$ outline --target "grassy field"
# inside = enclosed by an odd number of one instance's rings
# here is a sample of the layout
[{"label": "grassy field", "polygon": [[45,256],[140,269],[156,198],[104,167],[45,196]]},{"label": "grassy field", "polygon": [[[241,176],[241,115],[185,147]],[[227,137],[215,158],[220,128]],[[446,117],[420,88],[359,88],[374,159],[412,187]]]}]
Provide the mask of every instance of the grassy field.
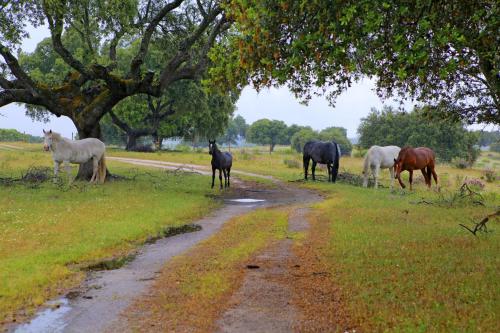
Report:
[{"label": "grassy field", "polygon": [[[476,331],[493,332],[499,330],[500,242],[498,219],[489,222],[490,233],[474,236],[458,224],[471,225],[499,208],[500,183],[496,164],[500,154],[485,152],[472,169],[458,169],[446,164],[437,164],[442,192],[428,191],[422,181],[417,180],[415,191],[382,188],[377,191],[340,183],[334,184],[320,182],[296,183],[324,192],[327,199],[314,207],[309,217],[312,227],[305,239],[297,242],[296,249],[309,242],[314,255],[330,273],[330,283],[339,287],[343,308],[358,331],[395,331],[416,332],[439,331]],[[5,268],[0,271],[0,315],[12,313],[13,309],[39,304],[65,286],[75,284],[81,276],[71,265],[91,261],[129,251],[146,237],[167,225],[188,221],[204,213],[215,204],[204,197],[210,191],[206,177],[188,175],[174,179],[167,173],[148,171],[155,177],[141,176],[134,182],[121,181],[101,187],[81,185],[70,189],[46,183],[35,189],[19,185],[9,187],[1,186],[0,207],[0,265]],[[158,323],[166,322],[162,310],[195,325],[202,325],[196,315],[199,311],[201,320],[213,320],[218,314],[206,309],[225,298],[238,284],[242,275],[235,268],[274,239],[282,238],[285,213],[266,210],[241,218],[226,227],[227,243],[216,237],[200,246],[203,250],[167,265],[173,273],[165,275],[164,286],[181,281],[182,288],[175,288],[177,309],[164,293],[148,301],[154,310],[152,317]],[[271,155],[261,147],[234,150],[234,169],[268,175],[287,181],[301,180],[301,156],[282,146]],[[20,144],[22,151],[0,148],[0,177],[17,176],[30,165],[51,165],[50,154],[41,152],[41,145]],[[110,149],[107,155],[209,165],[210,157],[205,150],[185,152],[133,153]],[[465,179],[478,179],[485,189],[473,188],[483,194],[485,206],[474,206],[468,198],[460,198],[455,194]],[[342,157],[341,170],[360,175],[363,158]],[[120,163],[109,162],[111,172],[130,175],[135,172]],[[497,172],[497,181],[487,182],[484,174],[488,168]],[[247,238],[244,233],[246,229],[263,231]],[[381,183],[388,187],[389,175],[384,170]],[[221,269],[215,274],[208,268],[214,265]],[[178,309],[191,309],[185,314]],[[181,272],[186,279],[178,280]]]},{"label": "grassy field", "polygon": [[500,293],[500,246],[499,219],[490,222],[490,233],[475,237],[458,224],[472,225],[471,220],[479,221],[486,215],[498,209],[499,199],[493,194],[489,195],[485,207],[477,207],[461,201],[451,208],[415,203],[423,197],[430,202],[439,202],[439,194],[423,191],[410,194],[391,193],[387,190],[369,191],[356,187],[338,184],[335,188],[325,183],[310,185],[328,194],[328,199],[316,206],[310,217],[312,228],[307,239],[315,244],[316,254],[329,269],[331,274],[331,283],[339,285],[343,304],[352,321],[352,325],[363,332],[383,331],[410,332],[494,332],[499,330]]},{"label": "grassy field", "polygon": [[[206,177],[190,174],[175,176],[171,173],[148,169],[148,174],[118,163],[109,163],[113,172],[136,179],[110,182],[102,186],[91,186],[86,183],[77,182],[73,187],[59,186],[49,181],[35,187],[31,184],[0,185],[0,286],[0,319],[11,321],[16,310],[23,309],[29,314],[32,309],[65,288],[77,285],[83,275],[79,268],[102,259],[128,253],[140,244],[150,235],[155,235],[166,227],[185,224],[205,214],[216,206],[216,202],[206,197],[211,191]],[[51,166],[50,154],[34,151],[0,150],[0,178],[19,177],[30,166]]]}]

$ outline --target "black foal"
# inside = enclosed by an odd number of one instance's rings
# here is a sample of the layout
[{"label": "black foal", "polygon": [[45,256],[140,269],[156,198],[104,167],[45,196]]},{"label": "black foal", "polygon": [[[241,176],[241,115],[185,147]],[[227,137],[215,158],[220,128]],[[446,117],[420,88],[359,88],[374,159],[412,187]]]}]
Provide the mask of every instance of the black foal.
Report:
[{"label": "black foal", "polygon": [[212,164],[212,189],[214,186],[215,172],[217,168],[219,170],[220,188],[223,189],[222,180],[222,172],[224,175],[224,187],[230,187],[230,172],[232,165],[232,155],[228,152],[221,152],[218,148],[214,139],[213,141],[209,140],[209,154],[212,155],[211,166]]}]

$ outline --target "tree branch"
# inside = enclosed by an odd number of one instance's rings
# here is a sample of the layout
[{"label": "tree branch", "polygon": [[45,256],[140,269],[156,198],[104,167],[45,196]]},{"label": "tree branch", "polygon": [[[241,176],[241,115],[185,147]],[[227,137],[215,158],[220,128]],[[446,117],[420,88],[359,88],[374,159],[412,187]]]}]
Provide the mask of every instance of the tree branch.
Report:
[{"label": "tree branch", "polygon": [[217,23],[212,30],[209,37],[202,50],[200,56],[198,63],[188,66],[186,66],[179,70],[171,74],[170,80],[166,82],[171,82],[183,79],[195,79],[202,74],[206,67],[208,63],[208,53],[215,42],[216,37],[223,31],[228,29],[230,25],[224,16]]},{"label": "tree branch", "polygon": [[134,58],[131,63],[130,74],[132,78],[138,79],[140,75],[140,69],[143,63],[148,50],[150,41],[153,34],[161,20],[171,11],[178,7],[185,0],[174,0],[174,1],[164,6],[152,20],[144,33],[139,50]]},{"label": "tree branch", "polygon": [[0,43],[0,53],[4,59],[9,68],[12,73],[19,81],[24,87],[30,89],[33,94],[36,94],[35,89],[36,85],[32,79],[28,75],[21,67],[16,58],[12,54],[7,47]]},{"label": "tree branch", "polygon": [[[196,41],[200,39],[202,35],[210,25],[222,11],[221,7],[216,7],[210,14],[203,18],[201,23],[190,37],[186,38],[180,46],[178,52],[164,68],[160,76],[159,90],[163,91],[168,84],[180,78],[190,78],[194,75],[191,72],[195,74],[199,69],[194,66],[188,69],[184,69],[179,73],[176,72],[180,65],[189,59],[189,51]],[[220,30],[222,23],[226,21],[224,16],[215,26],[210,35],[209,39],[202,52],[202,59],[206,56]],[[202,65],[202,60],[198,63]]]},{"label": "tree branch", "polygon": [[54,19],[49,13],[48,9],[44,7],[44,11],[48,21],[51,34],[52,43],[55,50],[67,64],[79,72],[83,75],[89,77],[91,76],[89,72],[85,66],[81,62],[74,58],[70,52],[63,46],[61,38],[63,30],[63,24],[62,19],[58,13]]}]

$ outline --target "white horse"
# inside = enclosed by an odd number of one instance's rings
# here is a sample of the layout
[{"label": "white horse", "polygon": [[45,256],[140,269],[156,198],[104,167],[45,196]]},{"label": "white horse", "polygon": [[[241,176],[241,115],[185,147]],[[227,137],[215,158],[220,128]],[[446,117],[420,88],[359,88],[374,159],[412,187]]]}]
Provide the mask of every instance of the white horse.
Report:
[{"label": "white horse", "polygon": [[106,175],[105,152],[105,144],[101,141],[94,138],[90,138],[79,140],[72,140],[64,138],[58,133],[54,132],[51,130],[47,132],[44,129],[44,147],[45,151],[52,151],[52,155],[54,162],[54,176],[57,177],[59,170],[60,164],[64,163],[67,174],[71,182],[71,168],[69,163],[82,164],[87,162],[92,159],[93,161],[93,174],[90,181],[91,183],[95,182],[104,183]]},{"label": "white horse", "polygon": [[391,179],[390,187],[393,188],[394,176],[394,162],[398,155],[401,148],[397,146],[388,146],[380,147],[382,146],[373,145],[368,151],[365,158],[364,163],[363,177],[364,176],[363,186],[366,187],[368,186],[369,169],[370,169],[375,179],[375,188],[379,187],[378,186],[378,177],[380,169],[389,168]]}]

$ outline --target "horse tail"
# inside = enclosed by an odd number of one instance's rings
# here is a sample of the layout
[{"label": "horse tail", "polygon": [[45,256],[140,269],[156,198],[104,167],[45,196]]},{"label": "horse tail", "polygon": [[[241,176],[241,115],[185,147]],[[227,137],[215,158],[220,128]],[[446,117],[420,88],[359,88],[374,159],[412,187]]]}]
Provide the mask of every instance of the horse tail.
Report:
[{"label": "horse tail", "polygon": [[107,170],[106,165],[105,156],[104,153],[99,161],[98,170],[99,183],[104,183],[106,176],[106,172]]},{"label": "horse tail", "polygon": [[337,169],[339,166],[339,159],[341,155],[341,151],[340,146],[338,143],[335,143],[337,151],[336,157],[334,163],[334,165]]}]

